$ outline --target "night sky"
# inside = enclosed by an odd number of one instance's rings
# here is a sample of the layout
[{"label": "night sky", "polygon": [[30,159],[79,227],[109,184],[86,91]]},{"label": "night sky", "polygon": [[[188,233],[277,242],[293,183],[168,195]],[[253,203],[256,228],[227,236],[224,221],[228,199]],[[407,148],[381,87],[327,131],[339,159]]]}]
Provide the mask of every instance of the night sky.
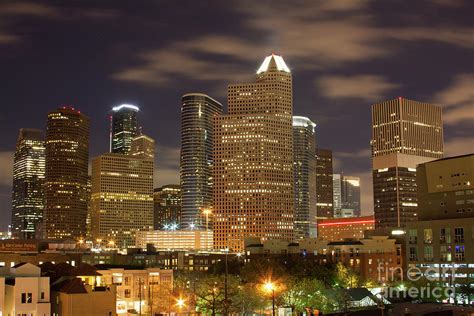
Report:
[{"label": "night sky", "polygon": [[474,25],[474,2],[450,0],[416,1],[366,1],[362,0],[312,1],[80,1],[0,1],[0,182],[0,228],[5,228],[10,218],[13,153],[19,127],[45,128],[47,112],[65,104],[73,105],[91,118],[90,158],[108,151],[108,118],[112,106],[122,103],[133,103],[141,108],[139,119],[144,133],[156,139],[157,151],[155,186],[179,182],[180,96],[191,91],[206,93],[226,105],[226,87],[229,83],[250,82],[254,80],[256,70],[267,54],[281,54],[294,75],[294,114],[307,116],[317,123],[317,142],[319,147],[333,149],[335,158],[335,170],[362,177],[362,204],[365,215],[372,212],[370,164],[370,104],[399,96],[442,105],[444,113],[445,151],[447,156],[474,152]]}]

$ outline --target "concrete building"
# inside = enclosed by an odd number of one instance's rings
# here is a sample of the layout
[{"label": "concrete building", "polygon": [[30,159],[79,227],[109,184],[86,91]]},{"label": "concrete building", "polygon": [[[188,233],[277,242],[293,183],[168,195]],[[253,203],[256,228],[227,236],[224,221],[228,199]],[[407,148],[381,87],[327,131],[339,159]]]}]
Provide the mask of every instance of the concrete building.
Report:
[{"label": "concrete building", "polygon": [[213,156],[214,146],[214,117],[221,115],[223,110],[222,104],[209,96],[201,93],[190,93],[182,96],[181,117],[181,139],[180,174],[180,183],[182,190],[182,212],[181,225],[183,229],[190,229],[192,225],[197,228],[204,228],[204,224],[203,210],[212,209],[213,171],[214,160]]},{"label": "concrete building", "polygon": [[350,238],[355,239],[353,238],[359,239],[364,237],[364,231],[373,230],[374,228],[375,221],[373,216],[364,216],[366,217],[350,218],[327,219],[318,221],[318,236],[322,239],[332,241],[339,241]]},{"label": "concrete building", "polygon": [[360,178],[352,176],[342,175],[341,180],[341,210],[348,213],[352,210],[353,216],[357,217],[361,216],[361,208],[360,185]]},{"label": "concrete building", "polygon": [[295,238],[316,237],[317,231],[316,227],[317,223],[316,220],[317,216],[316,201],[317,196],[316,189],[316,147],[315,130],[316,124],[306,117],[293,116],[293,142],[294,164],[294,186],[295,208],[294,220],[295,226]]},{"label": "concrete building", "polygon": [[137,118],[137,114],[140,110],[137,106],[126,104],[121,104],[123,105],[115,106],[112,110],[110,132],[110,152],[114,153],[127,154],[129,153],[131,146],[132,139],[139,135],[139,130]]},{"label": "concrete building", "polygon": [[417,178],[419,209],[419,221],[407,224],[406,231],[406,253],[409,267],[418,268],[423,272],[429,268],[434,269],[445,268],[444,276],[438,271],[439,279],[450,285],[457,284],[474,284],[474,250],[471,246],[474,242],[474,154],[445,158],[421,164],[417,167]]},{"label": "concrete building", "polygon": [[13,174],[12,205],[11,229],[13,238],[28,239],[35,238],[40,227],[43,215],[44,203],[44,198],[43,189],[45,178],[45,148],[43,131],[35,129],[31,129],[21,128],[19,134],[14,155]]},{"label": "concrete building", "polygon": [[181,224],[181,218],[182,200],[181,187],[178,185],[166,185],[154,190],[154,230],[158,230],[167,229],[174,227],[179,228]]},{"label": "concrete building", "polygon": [[100,275],[97,279],[97,285],[104,287],[116,286],[117,290],[116,311],[118,315],[127,315],[127,312],[132,311],[138,314],[153,315],[157,313],[163,314],[169,311],[169,306],[175,304],[175,299],[172,294],[173,284],[173,270],[167,270],[156,268],[125,268],[109,267],[100,265],[97,271]]},{"label": "concrete building", "polygon": [[74,316],[78,315],[99,316],[108,315],[113,316],[117,315],[116,308],[117,294],[116,285],[102,286],[95,286],[86,284],[79,278],[67,278],[59,280],[51,286],[52,309],[52,316]]},{"label": "concrete building", "polygon": [[255,83],[228,85],[228,114],[216,117],[214,137],[214,246],[218,249],[230,249],[234,251],[242,251],[244,247],[244,238],[249,237],[274,238],[292,240],[294,236],[293,140],[292,117],[293,104],[292,97],[292,76],[282,57],[274,54],[267,56],[257,72]]},{"label": "concrete building", "polygon": [[342,203],[342,199],[341,178],[341,174],[333,174],[333,201],[334,217],[336,217],[336,213],[337,214],[341,212]]},{"label": "concrete building", "polygon": [[417,164],[443,157],[443,131],[441,107],[426,103],[399,98],[372,105],[372,141],[371,139],[374,198],[374,210],[377,228],[389,228],[404,227],[406,223],[417,219],[416,170]]},{"label": "concrete building", "polygon": [[100,244],[108,245],[112,244],[119,248],[126,248],[135,245],[135,232],[153,229],[153,183],[154,163],[152,150],[154,141],[149,137],[142,135],[132,139],[130,154],[126,155],[115,153],[107,153],[93,159],[92,166],[91,222],[93,240]]},{"label": "concrete building", "polygon": [[[308,261],[316,264],[341,263],[352,268],[364,278],[373,280],[379,284],[393,280],[400,280],[401,276],[403,263],[401,245],[394,239],[384,236],[374,236],[369,238],[355,239],[339,241],[329,241],[318,238],[313,238],[301,239],[297,243],[280,240],[268,240],[263,242],[253,239],[246,240],[246,246],[245,250],[246,258],[252,260],[264,257],[269,257],[290,256],[296,260]],[[385,270],[377,269],[382,266]]]},{"label": "concrete building", "polygon": [[87,195],[87,189],[89,150],[89,118],[74,108],[63,107],[48,113],[46,136],[46,166],[44,191],[45,199],[45,207],[43,215],[43,226],[46,238],[55,239],[62,239],[71,238],[75,240],[86,237]]},{"label": "concrete building", "polygon": [[45,277],[41,276],[41,269],[34,265],[27,263],[21,263],[12,267],[8,267],[0,268],[0,315],[23,315],[46,316],[51,315],[50,290],[49,277]]},{"label": "concrete building", "polygon": [[334,216],[333,197],[333,174],[332,151],[327,149],[317,148],[316,151],[317,169],[316,173],[317,199],[317,215],[319,219],[331,218]]},{"label": "concrete building", "polygon": [[136,237],[136,247],[142,249],[147,249],[147,244],[152,244],[155,249],[162,250],[213,250],[213,234],[212,230],[155,230],[153,231],[147,231],[137,232]]}]

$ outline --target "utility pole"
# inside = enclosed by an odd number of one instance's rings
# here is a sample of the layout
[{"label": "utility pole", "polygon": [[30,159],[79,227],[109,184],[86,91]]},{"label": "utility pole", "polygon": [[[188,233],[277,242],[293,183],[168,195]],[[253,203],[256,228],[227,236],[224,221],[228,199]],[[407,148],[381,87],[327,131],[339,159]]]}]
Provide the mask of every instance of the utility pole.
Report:
[{"label": "utility pole", "polygon": [[224,283],[225,281],[224,292],[224,314],[225,316],[228,315],[228,274],[228,254],[229,250],[227,247],[225,255],[225,278]]},{"label": "utility pole", "polygon": [[141,284],[141,278],[138,278],[139,292],[139,314],[140,316],[142,315],[141,308],[142,297]]}]

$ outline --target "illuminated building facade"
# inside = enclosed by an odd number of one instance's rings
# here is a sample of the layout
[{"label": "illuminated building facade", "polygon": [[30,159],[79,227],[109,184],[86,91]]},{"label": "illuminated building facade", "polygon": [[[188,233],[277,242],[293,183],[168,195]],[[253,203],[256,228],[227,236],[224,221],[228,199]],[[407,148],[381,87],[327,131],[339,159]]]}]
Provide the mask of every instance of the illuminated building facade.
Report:
[{"label": "illuminated building facade", "polygon": [[353,216],[357,217],[361,216],[360,199],[360,178],[358,177],[342,175],[341,180],[341,210],[352,210]]},{"label": "illuminated building facade", "polygon": [[441,268],[446,272],[445,280],[452,281],[451,285],[462,284],[474,284],[474,249],[472,245],[474,241],[474,154],[445,158],[418,165],[417,170],[417,183],[419,210],[418,221],[407,223],[406,228],[406,254],[409,268],[418,268],[424,272],[428,269],[432,271]]},{"label": "illuminated building facade", "polygon": [[294,236],[294,196],[292,106],[292,76],[282,57],[275,55],[269,55],[258,70],[255,83],[228,85],[228,108],[229,114],[216,117],[214,140],[215,159],[214,176],[214,247],[218,249],[229,249],[233,251],[243,251],[245,237],[259,237],[263,239],[277,238],[291,241]]},{"label": "illuminated building facade", "polygon": [[181,228],[188,229],[192,226],[203,229],[205,225],[201,211],[212,208],[212,197],[213,177],[212,173],[213,163],[213,142],[214,134],[213,123],[214,117],[222,114],[223,109],[222,104],[207,95],[199,93],[190,93],[182,96],[181,119],[181,146],[180,169],[180,182],[182,190],[182,205]]},{"label": "illuminated building facade", "polygon": [[327,219],[318,221],[318,237],[324,240],[334,241],[345,240],[343,239],[353,238],[357,239],[364,238],[364,231],[369,230],[373,230],[375,221],[373,216],[363,216],[365,217],[349,218]]},{"label": "illuminated building facade", "polygon": [[316,237],[317,229],[317,224],[316,220],[317,216],[316,209],[316,161],[315,130],[316,124],[306,117],[293,116],[293,143],[294,165],[294,185],[295,211],[294,215],[295,233],[295,238]]},{"label": "illuminated building facade", "polygon": [[152,244],[156,250],[213,250],[213,232],[210,230],[169,230],[140,231],[136,235],[136,248],[147,249],[147,244]]},{"label": "illuminated building facade", "polygon": [[334,216],[337,217],[336,214],[341,211],[342,194],[341,183],[341,174],[333,174],[333,202]]},{"label": "illuminated building facade", "polygon": [[333,172],[332,151],[327,149],[316,148],[316,156],[317,166],[316,170],[317,202],[317,217],[323,219],[327,218],[331,218],[334,216],[333,199]]},{"label": "illuminated building facade", "polygon": [[360,203],[360,177],[347,176],[342,174],[333,174],[333,198],[334,216],[335,218],[346,217],[356,217],[361,216]]},{"label": "illuminated building facade", "polygon": [[127,104],[123,104],[112,108],[111,124],[110,137],[110,151],[114,153],[118,153],[127,154],[130,150],[131,143],[133,138],[139,135],[139,131],[137,119],[137,114],[140,109],[136,106]]},{"label": "illuminated building facade", "polygon": [[76,239],[86,236],[87,199],[88,163],[89,155],[89,118],[76,109],[67,107],[63,107],[48,114],[46,137],[46,166],[44,191],[45,197],[45,207],[43,215],[43,226],[46,238],[57,239],[71,238]]},{"label": "illuminated building facade", "polygon": [[404,227],[407,222],[416,220],[417,212],[416,165],[443,157],[443,131],[441,107],[426,103],[400,98],[372,105],[372,158],[373,178],[374,208],[376,227]]},{"label": "illuminated building facade", "polygon": [[118,248],[126,248],[135,245],[135,234],[138,230],[153,230],[153,184],[154,160],[149,151],[139,151],[137,155],[133,150],[143,148],[134,143],[147,140],[147,148],[153,148],[153,140],[143,135],[133,139],[131,145],[132,150],[129,155],[114,153],[107,153],[93,159],[92,166],[91,222],[93,240],[99,244],[116,246]]},{"label": "illuminated building facade", "polygon": [[27,239],[36,238],[35,233],[42,219],[44,205],[43,188],[45,177],[45,147],[43,130],[23,128],[19,131],[14,158],[13,173],[12,217],[11,228],[13,238]]},{"label": "illuminated building facade", "polygon": [[154,190],[154,229],[157,230],[166,229],[170,227],[174,227],[178,228],[181,223],[181,189],[179,185],[166,185]]}]

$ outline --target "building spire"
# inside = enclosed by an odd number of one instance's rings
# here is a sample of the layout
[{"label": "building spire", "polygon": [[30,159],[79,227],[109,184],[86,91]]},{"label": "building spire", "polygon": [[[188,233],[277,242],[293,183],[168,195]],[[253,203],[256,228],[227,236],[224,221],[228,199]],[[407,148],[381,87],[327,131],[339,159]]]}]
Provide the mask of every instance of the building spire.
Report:
[{"label": "building spire", "polygon": [[281,71],[285,72],[290,73],[290,71],[282,57],[282,56],[272,53],[272,54],[266,57],[261,65],[258,70],[257,73],[258,74],[269,71]]}]

